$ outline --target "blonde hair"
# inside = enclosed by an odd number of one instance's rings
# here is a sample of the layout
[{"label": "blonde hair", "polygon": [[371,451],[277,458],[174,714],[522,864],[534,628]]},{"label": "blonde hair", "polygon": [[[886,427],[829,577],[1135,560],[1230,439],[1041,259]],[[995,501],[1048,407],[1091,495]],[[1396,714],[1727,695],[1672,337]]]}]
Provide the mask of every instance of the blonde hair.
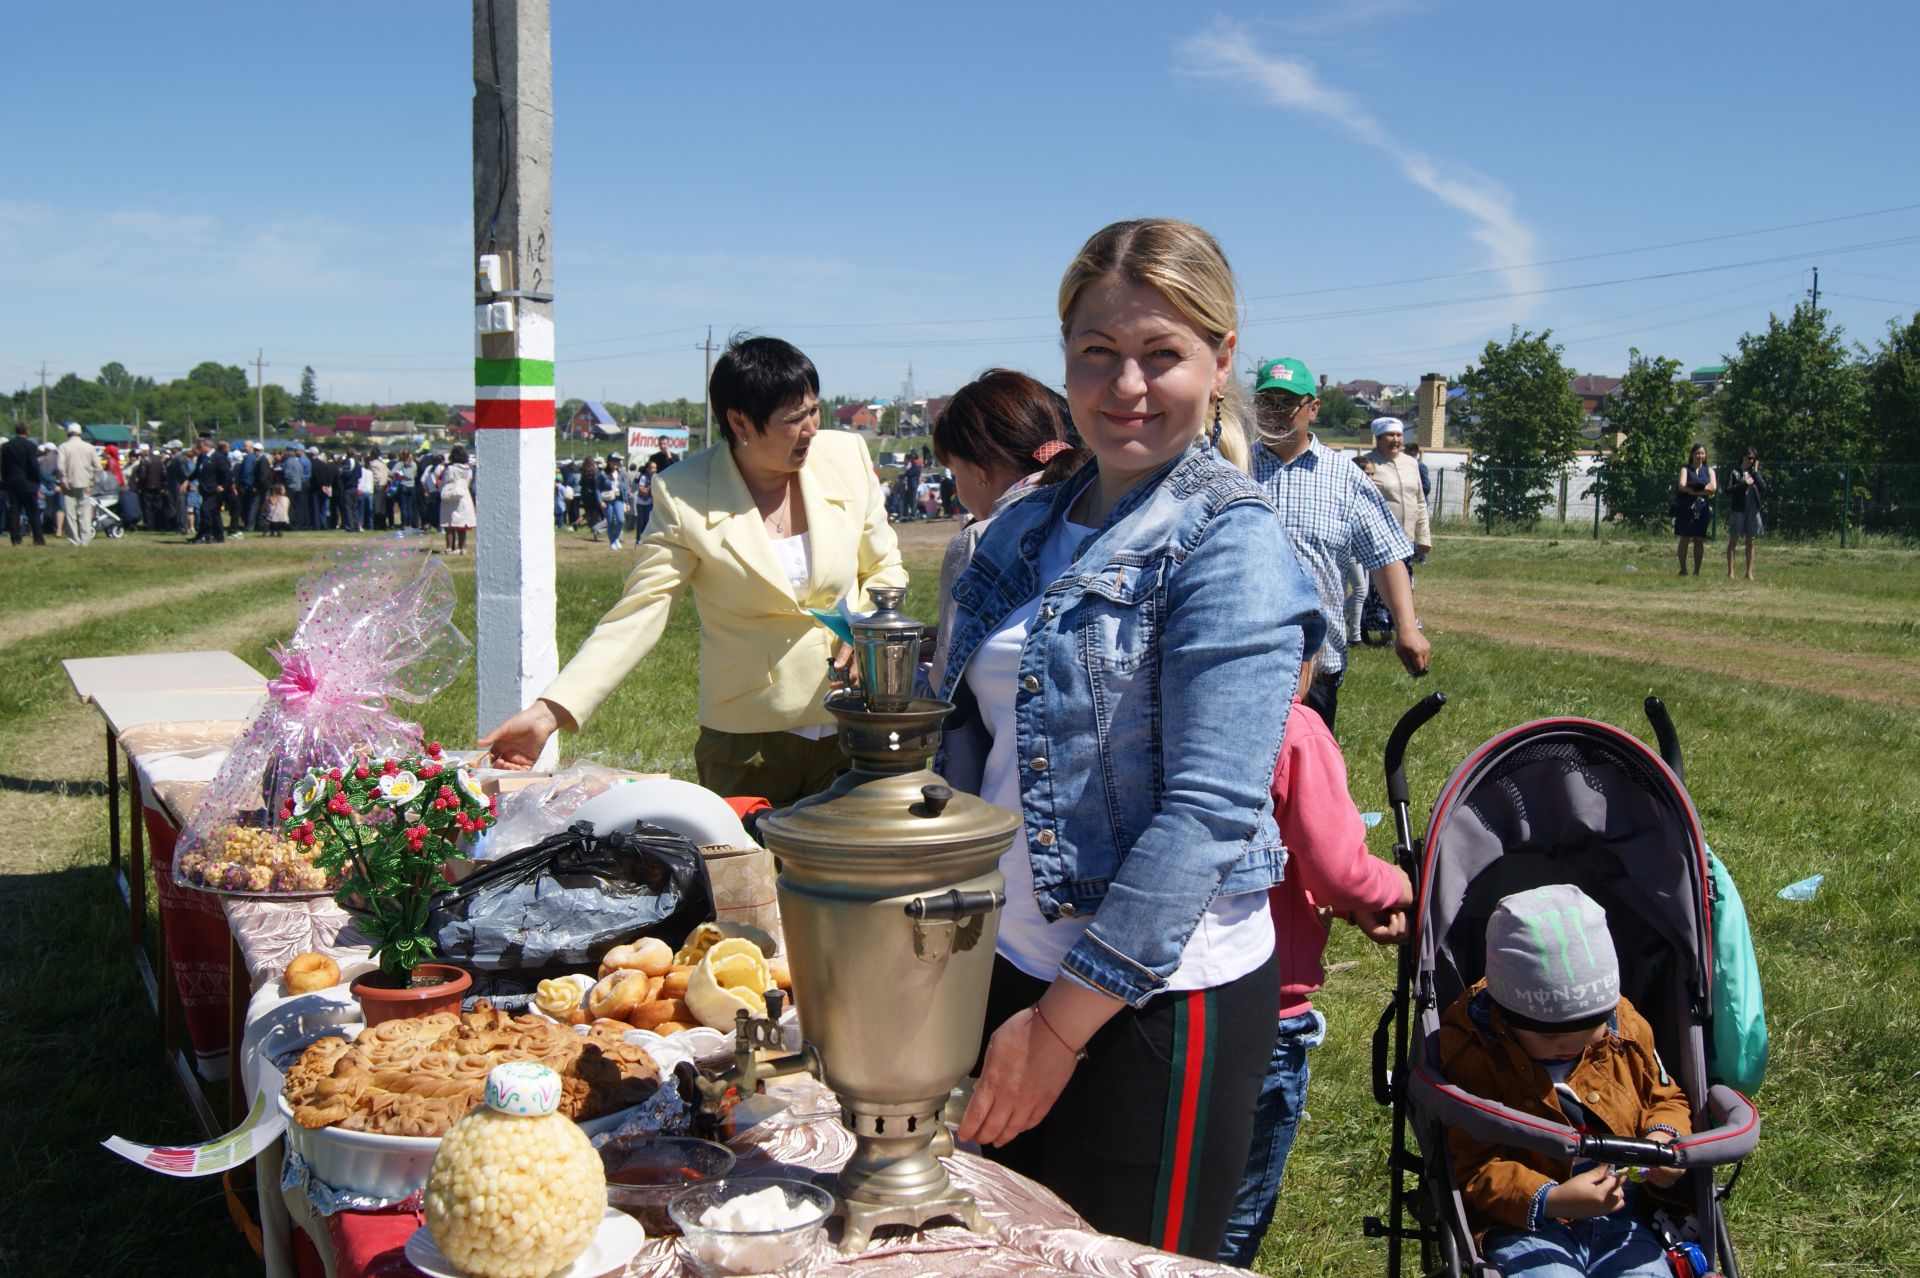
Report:
[{"label": "blonde hair", "polygon": [[[1205,229],[1176,219],[1142,219],[1111,224],[1091,237],[1064,273],[1057,300],[1064,337],[1081,294],[1092,284],[1111,279],[1151,287],[1161,293],[1204,336],[1215,351],[1238,326],[1237,286],[1229,263],[1215,239]],[[1244,387],[1231,375],[1217,404],[1221,426],[1218,448],[1223,457],[1244,471],[1250,462],[1246,423],[1252,418]],[[1209,419],[1202,422],[1201,434],[1210,435],[1214,423]]]}]

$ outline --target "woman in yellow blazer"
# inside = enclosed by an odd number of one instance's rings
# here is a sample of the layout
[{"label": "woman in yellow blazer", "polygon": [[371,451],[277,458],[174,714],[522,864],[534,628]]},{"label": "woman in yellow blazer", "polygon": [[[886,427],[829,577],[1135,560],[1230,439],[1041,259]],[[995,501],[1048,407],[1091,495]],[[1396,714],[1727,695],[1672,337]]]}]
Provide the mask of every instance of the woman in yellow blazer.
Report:
[{"label": "woman in yellow blazer", "polygon": [[578,728],[653,648],[677,599],[691,585],[700,617],[700,734],[695,753],[701,784],[723,795],[760,795],[781,806],[827,787],[845,762],[824,708],[833,639],[804,609],[832,609],[843,597],[853,610],[870,610],[869,586],[905,585],[907,578],[865,444],[853,434],[819,431],[818,371],[802,352],[778,338],[736,338],[713,369],[709,397],[724,440],[656,476],[653,515],[623,594],[540,698],[480,741],[502,767],[530,767],[556,727]]}]

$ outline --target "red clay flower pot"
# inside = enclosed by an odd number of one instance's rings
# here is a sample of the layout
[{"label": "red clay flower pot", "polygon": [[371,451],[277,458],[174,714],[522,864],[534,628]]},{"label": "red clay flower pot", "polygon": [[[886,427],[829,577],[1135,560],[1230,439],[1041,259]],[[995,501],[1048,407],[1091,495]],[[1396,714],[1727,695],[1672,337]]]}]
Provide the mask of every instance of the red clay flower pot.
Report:
[{"label": "red clay flower pot", "polygon": [[[350,988],[361,1004],[365,1024],[370,1026],[394,1019],[429,1016],[442,1011],[458,1011],[463,997],[472,985],[472,976],[463,969],[448,964],[426,963],[416,969],[413,985],[397,986],[398,978],[376,970],[353,980]],[[421,985],[419,981],[440,978],[437,983]]]}]

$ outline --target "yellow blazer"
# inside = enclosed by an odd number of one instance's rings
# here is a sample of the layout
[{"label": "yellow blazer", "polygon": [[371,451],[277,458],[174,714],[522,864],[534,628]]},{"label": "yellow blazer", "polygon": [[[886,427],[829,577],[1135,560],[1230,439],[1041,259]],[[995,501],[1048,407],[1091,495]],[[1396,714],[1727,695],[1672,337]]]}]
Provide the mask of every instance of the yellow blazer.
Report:
[{"label": "yellow blazer", "polygon": [[691,584],[700,620],[700,724],[725,732],[766,732],[834,722],[822,707],[834,637],[802,608],[832,609],[843,596],[855,611],[872,609],[867,587],[906,585],[907,577],[865,443],[850,432],[824,431],[816,436],[799,478],[810,538],[811,570],[805,599],[797,602],[760,515],[725,442],[692,455],[654,478],[654,508],[622,597],[602,619],[543,695],[582,725],[658,641],[674,603]]}]

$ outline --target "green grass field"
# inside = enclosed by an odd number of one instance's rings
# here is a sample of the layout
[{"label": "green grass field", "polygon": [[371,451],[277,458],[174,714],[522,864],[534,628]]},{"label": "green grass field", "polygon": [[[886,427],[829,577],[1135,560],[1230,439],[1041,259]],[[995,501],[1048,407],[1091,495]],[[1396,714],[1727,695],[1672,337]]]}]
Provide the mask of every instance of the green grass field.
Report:
[{"label": "green grass field", "polygon": [[[1671,707],[1687,754],[1689,784],[1713,844],[1742,886],[1759,944],[1773,1039],[1773,1070],[1757,1098],[1767,1128],[1730,1210],[1734,1236],[1749,1275],[1920,1273],[1920,1241],[1903,1217],[1920,1196],[1920,989],[1913,766],[1920,757],[1920,551],[1762,547],[1757,584],[1674,576],[1670,541],[1442,538],[1417,593],[1435,651],[1435,675],[1416,686],[1386,652],[1361,652],[1341,700],[1341,737],[1360,808],[1385,808],[1378,753],[1394,719],[1421,694],[1445,689],[1450,707],[1418,737],[1408,762],[1417,818],[1467,751],[1501,729],[1536,716],[1570,713],[1605,719],[1647,737],[1639,702],[1656,691]],[[211,1182],[169,1180],[134,1168],[97,1147],[111,1133],[155,1143],[193,1138],[192,1122],[165,1069],[107,886],[103,751],[97,717],[74,702],[59,657],[224,647],[269,670],[266,647],[292,628],[291,586],[315,553],[347,537],[254,540],[209,549],[138,537],[77,552],[62,546],[16,551],[13,600],[0,625],[0,995],[0,1168],[13,1200],[0,1225],[0,1273],[257,1273]],[[1371,1273],[1384,1265],[1384,1247],[1361,1237],[1360,1218],[1384,1207],[1386,1118],[1369,1097],[1366,1039],[1390,988],[1392,957],[1339,930],[1329,953],[1329,1044],[1314,1055],[1309,1110],[1260,1268],[1269,1274]],[[696,636],[692,608],[683,604],[658,651],[567,747],[567,755],[691,777]],[[559,649],[569,654],[619,591],[626,557],[572,536],[561,542]],[[451,743],[474,737],[472,672],[421,713],[429,733]],[[931,618],[940,525],[915,529],[909,610]],[[1827,881],[1813,902],[1779,901],[1779,887],[1819,871]],[[473,560],[452,560],[471,627]]]}]

